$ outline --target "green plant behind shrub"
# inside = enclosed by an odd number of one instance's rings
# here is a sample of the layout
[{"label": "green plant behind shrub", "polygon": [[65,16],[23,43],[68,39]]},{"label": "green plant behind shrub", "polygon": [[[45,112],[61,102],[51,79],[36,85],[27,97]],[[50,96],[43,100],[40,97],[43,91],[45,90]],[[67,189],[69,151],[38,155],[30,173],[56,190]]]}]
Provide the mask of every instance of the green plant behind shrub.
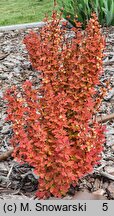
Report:
[{"label": "green plant behind shrub", "polygon": [[[75,16],[78,16],[78,21],[82,22],[84,27],[85,27],[86,23],[90,18],[92,12],[96,12],[97,15],[99,19],[100,24],[103,26],[105,26],[114,25],[114,0],[80,0],[82,1],[78,0],[58,0],[59,9],[62,10],[61,8],[63,7],[63,16],[67,19],[74,25],[76,24],[74,22]],[[68,18],[68,15],[70,15],[70,18]]]}]

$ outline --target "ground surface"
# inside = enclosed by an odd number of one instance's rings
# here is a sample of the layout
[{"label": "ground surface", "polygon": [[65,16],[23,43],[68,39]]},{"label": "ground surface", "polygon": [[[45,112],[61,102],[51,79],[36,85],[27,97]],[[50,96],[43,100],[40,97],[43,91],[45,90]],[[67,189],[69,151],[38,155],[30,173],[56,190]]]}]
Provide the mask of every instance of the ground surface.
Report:
[{"label": "ground surface", "polygon": [[5,25],[17,24],[26,23],[36,22],[40,21],[44,19],[45,14],[51,15],[51,13],[53,6],[53,0],[4,0],[0,1],[0,26]]},{"label": "ground surface", "polygon": [[[23,43],[23,39],[29,30],[14,30],[16,31],[1,32],[0,35],[0,100],[0,155],[7,151],[10,147],[9,140],[12,134],[12,131],[9,124],[4,122],[6,115],[6,106],[5,102],[3,98],[3,94],[7,88],[14,84],[20,86],[22,82],[29,78],[31,80],[38,86],[39,81],[37,77],[38,72],[33,70],[29,61],[28,58],[27,52]],[[66,199],[114,199],[114,120],[105,123],[107,127],[106,138],[106,142],[104,147],[104,151],[102,157],[101,166],[94,169],[93,173],[89,174],[84,178],[80,180],[76,188],[71,187],[67,196],[63,198]],[[6,161],[0,161],[0,199],[14,198],[21,199],[21,198],[30,197],[30,199],[34,199],[35,192],[37,187],[37,177],[33,173],[33,169],[26,164],[22,165],[18,164],[13,158],[9,157]],[[105,72],[101,79],[103,83],[105,79],[110,79],[110,85],[112,88],[105,99],[103,103],[101,112],[103,116],[109,113],[114,113],[114,27],[107,28],[109,29],[104,29],[104,33],[107,37],[106,42],[107,42],[107,46],[105,51],[106,55],[104,59],[104,70]],[[38,31],[37,27],[35,30]]]}]

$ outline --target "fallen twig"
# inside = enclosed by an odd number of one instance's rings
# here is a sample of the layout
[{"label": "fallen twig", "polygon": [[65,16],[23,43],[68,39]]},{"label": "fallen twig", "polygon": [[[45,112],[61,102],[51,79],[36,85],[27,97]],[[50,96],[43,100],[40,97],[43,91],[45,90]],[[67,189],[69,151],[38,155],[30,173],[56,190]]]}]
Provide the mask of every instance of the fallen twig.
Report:
[{"label": "fallen twig", "polygon": [[112,156],[105,158],[106,161],[110,161],[108,160],[114,161],[114,157]]},{"label": "fallen twig", "polygon": [[6,160],[10,155],[11,157],[11,155],[13,152],[13,148],[11,148],[11,149],[4,153],[0,155],[0,161]]},{"label": "fallen twig", "polygon": [[23,179],[27,177],[26,176],[30,175],[30,174],[36,179],[40,178],[33,172],[31,171],[28,172],[24,174],[21,174],[21,176]]},{"label": "fallen twig", "polygon": [[[99,123],[104,123],[110,120],[114,119],[114,113],[110,114],[109,114],[105,116],[102,116],[96,117],[96,121]],[[94,123],[92,121],[88,124],[92,125]]]},{"label": "fallen twig", "polygon": [[101,175],[109,179],[114,181],[114,176],[106,172],[101,171],[100,174]]},{"label": "fallen twig", "polygon": [[7,178],[9,178],[13,168],[14,164],[13,164],[10,169],[8,173]]},{"label": "fallen twig", "polygon": [[102,122],[103,123],[109,120],[110,120],[114,119],[114,113],[104,116],[100,117],[97,117],[97,122]]},{"label": "fallen twig", "polygon": [[0,60],[2,60],[6,58],[9,54],[10,53],[0,53]]}]

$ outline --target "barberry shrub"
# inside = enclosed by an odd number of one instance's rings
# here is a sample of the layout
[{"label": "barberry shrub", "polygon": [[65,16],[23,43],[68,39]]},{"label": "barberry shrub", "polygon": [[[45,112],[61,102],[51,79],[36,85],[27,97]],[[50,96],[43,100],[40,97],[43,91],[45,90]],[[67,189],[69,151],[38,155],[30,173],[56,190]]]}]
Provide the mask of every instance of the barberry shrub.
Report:
[{"label": "barberry shrub", "polygon": [[[50,196],[51,194],[57,197],[60,197],[66,194],[71,184],[76,185],[79,179],[88,173],[92,171],[94,166],[99,163],[105,140],[105,136],[104,134],[105,128],[93,118],[99,110],[105,92],[101,85],[99,79],[103,72],[103,64],[102,60],[103,54],[103,50],[105,45],[103,36],[101,34],[100,28],[96,14],[93,14],[86,27],[85,31],[82,31],[80,22],[76,22],[76,27],[72,29],[74,33],[74,37],[70,39],[66,36],[65,22],[60,25],[61,20],[61,16],[58,16],[56,11],[53,11],[51,22],[47,20],[47,24],[42,28],[38,34],[32,31],[25,37],[24,42],[28,51],[33,68],[41,72],[40,76],[41,82],[37,89],[29,80],[25,81],[20,89],[15,86],[7,90],[5,98],[7,99],[8,107],[7,111],[8,115],[7,120],[12,122],[13,135],[11,142],[14,147],[14,151],[13,156],[22,162],[27,162],[34,167],[34,171],[39,177],[39,188],[37,194],[38,197],[42,198]],[[99,90],[95,87],[99,85]]]}]

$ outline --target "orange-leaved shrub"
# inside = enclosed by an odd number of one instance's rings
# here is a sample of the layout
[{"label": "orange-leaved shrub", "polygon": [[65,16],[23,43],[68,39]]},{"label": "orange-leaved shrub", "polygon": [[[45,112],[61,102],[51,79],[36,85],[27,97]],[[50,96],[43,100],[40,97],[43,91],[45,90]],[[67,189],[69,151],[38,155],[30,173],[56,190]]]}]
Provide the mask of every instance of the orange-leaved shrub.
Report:
[{"label": "orange-leaved shrub", "polygon": [[[27,162],[34,167],[34,170],[39,177],[39,186],[37,196],[41,198],[47,197],[52,194],[57,197],[60,197],[66,194],[71,184],[76,185],[79,179],[88,173],[92,171],[94,166],[99,162],[105,139],[104,133],[105,129],[102,125],[96,122],[95,118],[93,118],[99,110],[105,91],[101,84],[99,79],[103,72],[103,64],[102,60],[103,56],[103,51],[105,46],[104,39],[101,33],[99,24],[96,15],[92,13],[92,17],[88,23],[85,31],[82,31],[80,23],[76,22],[76,27],[72,29],[73,31],[74,37],[70,39],[66,36],[67,31],[65,27],[66,23],[62,23],[63,27],[60,26],[61,16],[58,17],[57,12],[53,10],[52,20],[47,22],[47,24],[40,30],[38,34],[32,31],[25,37],[24,42],[28,51],[33,68],[41,71],[40,77],[41,81],[39,87],[37,88],[28,80],[23,83],[21,90],[14,86],[8,90],[5,97],[8,102],[8,107],[7,111],[8,115],[7,119],[12,122],[13,135],[11,141],[11,142],[14,147],[14,157],[23,162]],[[96,86],[100,86],[97,90]]]}]

